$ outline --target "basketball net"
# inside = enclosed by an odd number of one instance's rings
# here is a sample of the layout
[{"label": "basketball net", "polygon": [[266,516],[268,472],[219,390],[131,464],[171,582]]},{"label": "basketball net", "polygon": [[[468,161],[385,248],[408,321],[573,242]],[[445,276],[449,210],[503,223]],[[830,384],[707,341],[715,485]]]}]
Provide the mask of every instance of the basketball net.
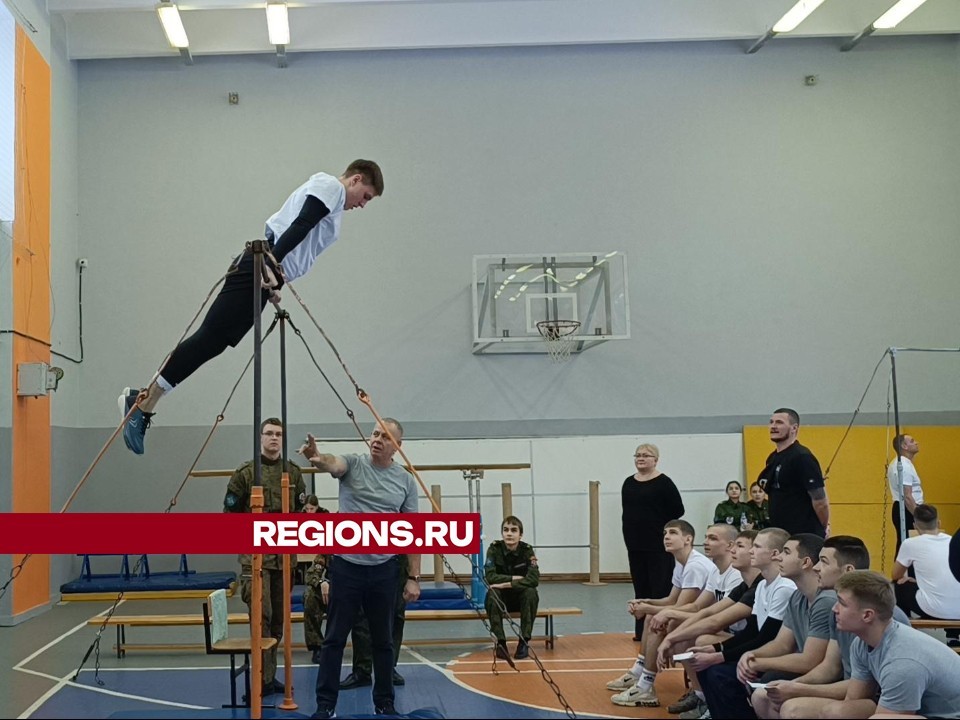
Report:
[{"label": "basketball net", "polygon": [[580,328],[580,322],[572,320],[547,320],[537,322],[537,328],[546,343],[548,352],[552,360],[556,363],[566,362],[570,357],[573,349],[577,343],[576,331]]}]

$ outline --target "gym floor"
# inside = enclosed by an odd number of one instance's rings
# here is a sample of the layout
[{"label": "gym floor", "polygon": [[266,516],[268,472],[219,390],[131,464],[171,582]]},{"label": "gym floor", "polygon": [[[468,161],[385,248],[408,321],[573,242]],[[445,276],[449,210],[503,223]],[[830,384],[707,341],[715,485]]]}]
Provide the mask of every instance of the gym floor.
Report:
[{"label": "gym floor", "polygon": [[[229,700],[228,658],[193,651],[129,652],[119,660],[114,652],[115,630],[111,627],[104,632],[99,655],[99,684],[95,677],[96,655],[92,653],[75,683],[73,677],[97,632],[86,620],[109,609],[109,602],[73,602],[60,604],[47,613],[19,625],[0,629],[0,715],[23,718],[108,717],[121,711],[133,718],[143,713],[189,717],[201,709],[216,708]],[[663,708],[683,691],[680,671],[667,672],[658,682],[663,707],[657,709],[619,708],[611,704],[604,684],[631,665],[638,644],[632,642],[632,623],[624,608],[633,591],[629,583],[590,587],[577,583],[544,583],[541,587],[541,607],[579,606],[583,616],[556,616],[557,645],[549,652],[540,641],[533,646],[561,693],[578,716],[669,717]],[[564,718],[563,706],[532,660],[518,662],[518,673],[501,660],[494,675],[490,646],[476,645],[404,645],[398,669],[408,682],[397,690],[396,704],[400,712],[432,707],[446,717]],[[475,637],[483,634],[478,622],[410,622],[404,639]],[[305,650],[294,651],[294,698],[301,713],[309,716],[316,708],[312,692],[317,672]],[[127,628],[130,642],[202,643],[202,627],[166,628]],[[116,611],[123,614],[199,613],[202,600],[128,601]],[[341,692],[337,715],[373,713],[370,687]],[[223,711],[222,717],[248,717],[248,710]],[[232,613],[246,609],[236,596],[229,601]],[[293,626],[294,642],[302,642],[302,625]],[[349,672],[350,648],[346,648],[344,675]],[[243,626],[231,626],[231,634],[243,632]],[[271,696],[266,702],[279,702],[281,696]],[[542,619],[534,632],[543,633]],[[275,714],[265,707],[264,717]]]}]

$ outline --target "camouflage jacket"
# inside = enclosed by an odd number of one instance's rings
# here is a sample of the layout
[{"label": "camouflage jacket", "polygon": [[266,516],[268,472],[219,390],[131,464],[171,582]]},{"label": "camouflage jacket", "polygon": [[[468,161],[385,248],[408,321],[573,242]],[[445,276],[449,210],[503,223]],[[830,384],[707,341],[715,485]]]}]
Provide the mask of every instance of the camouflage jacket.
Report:
[{"label": "camouflage jacket", "polygon": [[[251,512],[250,499],[253,482],[253,461],[248,461],[236,470],[229,481],[224,500],[224,512]],[[282,492],[281,487],[282,469],[280,460],[271,461],[261,455],[261,481],[264,498],[264,513],[282,513]],[[290,495],[289,504],[290,512],[298,512],[302,509],[306,493],[305,485],[300,467],[287,460],[287,469],[290,481]],[[277,569],[281,568],[279,555],[263,555],[263,567],[270,569]],[[248,567],[252,563],[250,554],[239,555],[240,564]]]},{"label": "camouflage jacket", "polygon": [[540,574],[534,548],[529,544],[521,541],[515,550],[508,550],[505,544],[501,539],[492,543],[488,548],[484,568],[486,582],[491,585],[506,582],[511,582],[513,576],[521,576],[521,580],[513,581],[513,587],[538,587]]}]

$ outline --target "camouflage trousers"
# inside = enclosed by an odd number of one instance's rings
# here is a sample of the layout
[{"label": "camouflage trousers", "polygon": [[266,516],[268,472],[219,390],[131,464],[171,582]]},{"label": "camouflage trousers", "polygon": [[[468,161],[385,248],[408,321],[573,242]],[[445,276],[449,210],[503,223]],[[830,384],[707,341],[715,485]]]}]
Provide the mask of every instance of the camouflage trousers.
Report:
[{"label": "camouflage trousers", "polygon": [[485,606],[492,631],[499,641],[506,641],[503,626],[504,614],[494,599],[496,595],[502,600],[508,612],[515,618],[515,614],[519,612],[520,618],[520,632],[523,639],[529,640],[532,636],[534,623],[539,604],[538,592],[536,588],[514,588],[506,590],[493,589],[488,592],[485,601]]},{"label": "camouflage trousers", "polygon": [[[279,643],[283,635],[283,606],[284,592],[282,570],[263,568],[262,573],[262,637],[269,637],[276,638]],[[263,653],[262,674],[263,685],[271,684],[275,678],[277,665],[277,645],[270,650]],[[251,567],[243,565],[241,576],[241,597],[251,613]]]}]

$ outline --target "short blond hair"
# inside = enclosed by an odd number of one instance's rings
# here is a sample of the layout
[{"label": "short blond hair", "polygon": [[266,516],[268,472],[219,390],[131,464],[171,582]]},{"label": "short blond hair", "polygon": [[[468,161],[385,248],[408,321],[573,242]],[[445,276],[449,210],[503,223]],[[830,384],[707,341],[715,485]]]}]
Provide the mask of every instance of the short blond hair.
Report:
[{"label": "short blond hair", "polygon": [[850,593],[855,599],[860,607],[874,610],[878,619],[884,621],[892,618],[894,607],[896,603],[894,589],[891,581],[879,573],[868,570],[854,570],[844,574],[836,580],[835,589],[837,593],[844,591]]},{"label": "short blond hair", "polygon": [[655,457],[655,459],[659,460],[660,455],[658,447],[656,445],[649,443],[643,443],[638,445],[635,451],[636,452],[643,450],[647,451]]}]

